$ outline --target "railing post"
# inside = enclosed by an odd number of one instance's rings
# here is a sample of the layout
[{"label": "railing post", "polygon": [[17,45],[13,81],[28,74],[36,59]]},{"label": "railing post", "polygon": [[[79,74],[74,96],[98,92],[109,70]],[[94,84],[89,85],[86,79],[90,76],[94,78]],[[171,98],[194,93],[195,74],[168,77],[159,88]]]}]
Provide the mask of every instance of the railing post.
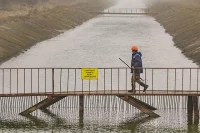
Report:
[{"label": "railing post", "polygon": [[11,95],[11,90],[12,86],[11,88],[12,80],[12,76],[11,78],[12,74],[11,75],[12,71],[10,68],[10,93]]},{"label": "railing post", "polygon": [[52,94],[54,94],[54,68],[52,68]]},{"label": "railing post", "polygon": [[168,95],[169,83],[169,69],[167,67],[167,93]]},{"label": "railing post", "polygon": [[2,92],[4,95],[4,69],[2,69],[3,73],[2,71]]},{"label": "railing post", "polygon": [[198,86],[199,77],[199,69],[197,69],[197,95],[198,93],[199,84]]},{"label": "railing post", "polygon": [[153,87],[154,80],[153,82],[154,78],[154,70],[153,72],[154,69],[152,67],[152,95],[153,93],[153,89],[154,85]]}]

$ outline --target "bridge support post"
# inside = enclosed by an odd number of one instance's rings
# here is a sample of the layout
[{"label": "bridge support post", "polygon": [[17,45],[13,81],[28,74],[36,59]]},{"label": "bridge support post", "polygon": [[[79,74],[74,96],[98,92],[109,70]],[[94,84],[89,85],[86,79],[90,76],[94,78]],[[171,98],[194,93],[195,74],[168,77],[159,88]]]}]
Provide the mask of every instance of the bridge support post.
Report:
[{"label": "bridge support post", "polygon": [[193,102],[194,116],[194,124],[197,125],[199,124],[199,115],[198,102],[198,97],[197,96],[193,96]]},{"label": "bridge support post", "polygon": [[84,112],[84,96],[79,96],[79,112]]},{"label": "bridge support post", "polygon": [[79,96],[79,126],[82,127],[83,127],[84,111],[84,96]]},{"label": "bridge support post", "polygon": [[192,96],[188,96],[187,107],[187,113],[188,117],[187,115],[188,119],[188,125],[191,125],[193,120],[193,101]]},{"label": "bridge support post", "polygon": [[[195,124],[193,125],[198,125],[199,123],[199,116],[198,101],[198,97],[196,96],[188,96],[187,108],[188,114],[188,124],[190,125]],[[193,121],[193,117],[194,119],[194,124]]]},{"label": "bridge support post", "polygon": [[188,96],[188,97],[187,107],[188,115],[193,115],[193,97],[192,96]]}]

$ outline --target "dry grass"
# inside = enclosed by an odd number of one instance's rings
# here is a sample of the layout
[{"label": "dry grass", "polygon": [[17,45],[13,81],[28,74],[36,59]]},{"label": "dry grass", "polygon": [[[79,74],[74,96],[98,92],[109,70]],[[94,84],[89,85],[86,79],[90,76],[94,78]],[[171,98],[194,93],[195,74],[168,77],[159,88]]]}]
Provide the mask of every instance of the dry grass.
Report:
[{"label": "dry grass", "polygon": [[[56,7],[57,6],[66,5],[64,6],[69,6],[74,5],[78,3],[86,2],[86,0],[72,0],[74,1],[68,0],[49,0],[46,2],[32,4],[30,3],[11,2],[9,4],[6,8],[4,6],[4,9],[0,10],[0,24],[4,24],[5,22],[9,22],[16,19],[31,15],[39,13],[39,12],[48,10]],[[1,4],[1,0],[0,2]]]},{"label": "dry grass", "polygon": [[32,5],[26,4],[11,4],[10,3],[9,8],[2,10],[0,10],[0,24],[1,24],[8,21],[21,17],[27,16],[28,15],[35,14],[41,11],[43,11],[54,8],[56,6],[54,3],[54,5],[50,3],[43,3],[41,4],[36,4]]},{"label": "dry grass", "polygon": [[[28,16],[51,9],[52,9],[58,6],[74,7],[82,5],[83,7],[83,5],[87,6],[88,3],[93,4],[92,6],[98,6],[99,3],[97,3],[101,1],[97,0],[61,0],[46,0],[42,2],[37,2],[33,4],[24,2],[15,2],[20,0],[8,0],[11,1],[7,7],[2,10],[0,10],[0,25],[8,21],[10,22],[12,20],[16,20],[16,18],[25,17],[23,16]],[[111,1],[113,2],[115,0],[106,0],[107,3],[107,1]],[[102,2],[105,2],[105,0],[102,0]],[[1,4],[1,0],[0,0],[0,4]],[[29,0],[25,0],[27,1]]]}]

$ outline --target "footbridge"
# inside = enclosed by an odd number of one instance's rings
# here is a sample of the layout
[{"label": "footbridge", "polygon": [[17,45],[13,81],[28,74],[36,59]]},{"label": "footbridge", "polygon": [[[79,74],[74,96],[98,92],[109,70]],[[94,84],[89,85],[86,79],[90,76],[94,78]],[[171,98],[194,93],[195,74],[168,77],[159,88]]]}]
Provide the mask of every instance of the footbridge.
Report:
[{"label": "footbridge", "polygon": [[[159,115],[153,112],[156,108],[151,105],[140,100],[135,97],[137,96],[161,96],[165,97],[170,96],[186,96],[188,100],[188,112],[198,111],[198,97],[200,94],[199,77],[200,79],[199,68],[142,68],[144,72],[141,76],[141,80],[145,83],[149,85],[148,89],[143,93],[143,87],[137,84],[135,93],[127,91],[131,89],[131,79],[132,75],[129,68],[0,68],[0,97],[19,97],[42,96],[47,98],[24,111],[19,114],[23,115],[27,115],[34,111],[38,109],[45,109],[66,97],[71,96],[79,96],[79,104],[80,110],[84,110],[84,96],[115,96],[124,101],[132,105],[143,112],[153,117],[158,117]],[[195,113],[196,115],[199,113]]]},{"label": "footbridge", "polygon": [[151,14],[155,14],[155,12],[153,12],[146,8],[114,8],[112,9],[108,9],[101,11],[103,10],[97,11],[93,10],[89,11],[92,13],[101,14],[105,14],[120,15],[143,15],[147,14],[145,15]]}]

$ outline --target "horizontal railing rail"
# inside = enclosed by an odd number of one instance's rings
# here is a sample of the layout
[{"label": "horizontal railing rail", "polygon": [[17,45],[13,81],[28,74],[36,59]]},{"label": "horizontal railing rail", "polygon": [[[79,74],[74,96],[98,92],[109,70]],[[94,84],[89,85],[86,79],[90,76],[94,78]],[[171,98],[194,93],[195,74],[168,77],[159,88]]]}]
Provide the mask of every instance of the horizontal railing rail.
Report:
[{"label": "horizontal railing rail", "polygon": [[[96,68],[97,71],[95,79],[89,79],[86,74],[86,79],[82,79],[84,72],[82,68],[0,68],[0,96],[35,96],[58,95],[121,95],[132,95],[134,94],[127,90],[131,90],[131,79],[132,75],[130,69],[125,67],[119,68]],[[200,68],[142,68],[144,72],[140,75],[143,82],[149,85],[149,87],[146,92],[143,92],[143,87],[136,83],[136,91],[135,95],[200,95],[199,79],[200,77],[199,70]],[[134,68],[137,69],[142,69],[140,68]]]}]

